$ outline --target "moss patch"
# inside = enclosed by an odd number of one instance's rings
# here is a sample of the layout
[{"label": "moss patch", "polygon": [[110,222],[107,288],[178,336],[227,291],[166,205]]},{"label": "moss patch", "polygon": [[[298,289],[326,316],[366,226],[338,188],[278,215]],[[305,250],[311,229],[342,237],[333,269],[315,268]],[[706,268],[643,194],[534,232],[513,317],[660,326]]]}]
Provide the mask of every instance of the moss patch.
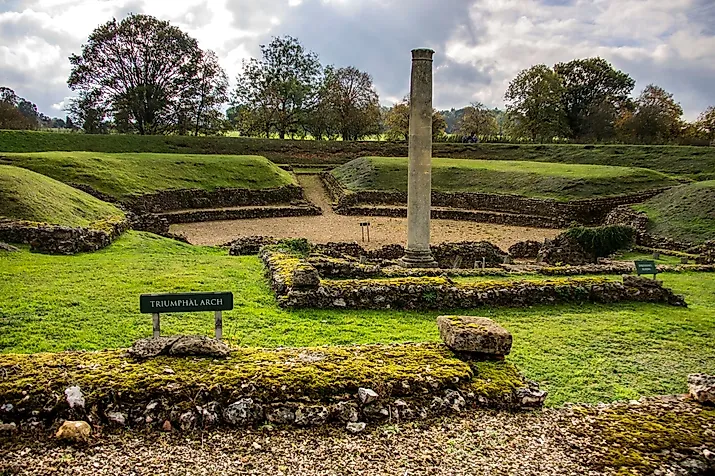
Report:
[{"label": "moss patch", "polygon": [[[359,386],[370,387],[382,395],[421,395],[420,389],[433,390],[431,384],[436,383],[443,387],[467,387],[478,394],[491,398],[508,395],[523,383],[515,367],[507,362],[464,362],[441,344],[417,344],[413,345],[303,348],[274,350],[246,348],[236,349],[227,360],[162,357],[139,363],[123,356],[123,351],[77,352],[23,355],[12,354],[0,355],[0,373],[6,377],[0,382],[0,402],[16,402],[26,396],[37,405],[53,394],[61,395],[68,385],[78,385],[89,399],[100,399],[121,394],[124,401],[147,401],[171,391],[189,395],[206,394],[227,398],[247,392],[266,401],[296,400],[300,398],[323,399],[355,392]],[[166,373],[168,367],[174,373]]]}]

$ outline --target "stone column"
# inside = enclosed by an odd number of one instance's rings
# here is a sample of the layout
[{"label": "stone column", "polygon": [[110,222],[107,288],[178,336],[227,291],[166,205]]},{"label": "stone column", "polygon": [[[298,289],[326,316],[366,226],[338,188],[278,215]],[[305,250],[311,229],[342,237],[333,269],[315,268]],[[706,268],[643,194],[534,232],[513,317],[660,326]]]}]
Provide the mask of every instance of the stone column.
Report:
[{"label": "stone column", "polygon": [[413,268],[438,267],[431,254],[430,247],[431,176],[432,140],[432,112],[433,76],[432,71],[434,50],[426,49],[414,49],[412,54],[411,90],[410,95],[408,190],[408,242],[405,256],[400,260],[401,266]]}]

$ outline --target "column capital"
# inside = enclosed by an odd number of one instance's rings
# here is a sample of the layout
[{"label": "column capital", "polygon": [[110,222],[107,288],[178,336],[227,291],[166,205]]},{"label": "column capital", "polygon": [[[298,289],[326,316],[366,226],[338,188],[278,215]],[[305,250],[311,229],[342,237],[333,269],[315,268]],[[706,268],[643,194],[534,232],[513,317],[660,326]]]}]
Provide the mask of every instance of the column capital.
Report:
[{"label": "column capital", "polygon": [[427,48],[412,49],[412,57],[413,61],[416,60],[424,60],[431,61],[433,60],[434,50]]}]

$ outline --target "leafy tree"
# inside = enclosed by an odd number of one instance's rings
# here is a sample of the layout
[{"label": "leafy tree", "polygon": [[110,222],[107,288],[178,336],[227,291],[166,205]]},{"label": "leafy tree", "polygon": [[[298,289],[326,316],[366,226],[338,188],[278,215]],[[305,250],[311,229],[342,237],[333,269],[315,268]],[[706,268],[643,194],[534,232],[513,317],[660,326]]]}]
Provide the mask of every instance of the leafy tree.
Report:
[{"label": "leafy tree", "polygon": [[620,137],[631,142],[635,142],[651,144],[656,143],[666,143],[678,137],[682,126],[681,118],[683,111],[680,105],[674,101],[672,94],[658,86],[651,84],[646,87],[631,106],[625,108],[617,124]]},{"label": "leafy tree", "polygon": [[70,119],[73,123],[82,124],[82,129],[88,134],[102,134],[108,132],[109,124],[107,120],[107,112],[99,102],[97,98],[98,93],[94,91],[87,93],[81,93],[79,97],[71,99],[67,109]]},{"label": "leafy tree", "polygon": [[19,130],[36,129],[39,123],[37,109],[35,105],[21,97],[17,96],[15,92],[11,89],[6,87],[0,87],[0,129],[12,129]]},{"label": "leafy tree", "polygon": [[228,101],[228,77],[220,65],[216,54],[212,51],[205,51],[198,62],[196,74],[191,80],[191,84],[185,93],[184,105],[189,107],[189,116],[193,118],[193,129],[195,135],[221,132],[224,128],[224,117],[218,108]]},{"label": "leafy tree", "polygon": [[494,135],[498,133],[499,129],[495,111],[487,108],[481,103],[477,102],[464,109],[464,112],[457,124],[457,131],[461,134],[467,136],[477,136],[475,137]]},{"label": "leafy tree", "polygon": [[224,73],[220,68],[204,68],[207,56],[200,50],[196,41],[178,28],[148,15],[131,15],[119,22],[115,19],[95,29],[82,49],[81,55],[71,55],[70,60],[72,70],[67,83],[71,89],[79,92],[79,98],[74,104],[74,109],[85,106],[94,108],[82,113],[84,123],[95,131],[94,124],[103,120],[102,115],[126,114],[130,125],[140,134],[152,134],[174,132],[186,129],[185,122],[202,124],[201,111],[187,109],[188,104],[195,104],[201,88],[196,85],[211,84]]},{"label": "leafy tree", "polygon": [[697,127],[703,131],[706,137],[711,143],[715,141],[715,106],[710,106],[703,112],[699,116],[696,122]]},{"label": "leafy tree", "polygon": [[567,131],[566,116],[563,106],[564,87],[559,76],[547,66],[541,64],[522,71],[517,76],[509,85],[505,96],[512,134],[519,136],[526,136],[533,140],[550,140],[555,137],[564,135]]},{"label": "leafy tree", "polygon": [[238,84],[234,96],[234,105],[248,107],[256,121],[260,123],[266,135],[269,136],[271,130],[276,130],[281,138],[285,138],[286,134],[296,129],[305,122],[307,112],[314,106],[320,81],[321,67],[317,55],[304,49],[297,39],[289,36],[275,38],[267,45],[261,45],[262,56],[260,60],[253,58],[243,63],[243,70],[237,79]]},{"label": "leafy tree", "polygon": [[380,112],[378,95],[374,88],[370,75],[353,67],[336,69],[328,68],[326,72],[321,103],[325,101],[328,111],[314,111],[318,114],[328,112],[328,117],[335,121],[335,129],[340,132],[343,140],[357,140],[365,136],[379,133]]},{"label": "leafy tree", "polygon": [[566,63],[555,64],[554,71],[561,79],[563,85],[562,102],[568,127],[573,138],[578,139],[593,138],[599,140],[614,136],[614,126],[620,107],[630,95],[635,85],[635,81],[627,74],[613,68],[611,64],[601,58],[576,59]]},{"label": "leafy tree", "polygon": [[[408,98],[404,98],[402,102],[396,104],[386,112],[384,120],[385,124],[386,133],[389,139],[394,140],[409,140],[409,125],[410,107]],[[444,116],[436,110],[433,110],[432,119],[432,131],[433,141],[444,135],[447,125]]]}]

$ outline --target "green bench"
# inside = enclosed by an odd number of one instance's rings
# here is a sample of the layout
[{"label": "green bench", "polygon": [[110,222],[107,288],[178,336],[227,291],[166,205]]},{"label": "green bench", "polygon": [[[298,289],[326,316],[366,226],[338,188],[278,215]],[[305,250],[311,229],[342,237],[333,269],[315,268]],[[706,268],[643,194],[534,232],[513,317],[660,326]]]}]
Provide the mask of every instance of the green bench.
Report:
[{"label": "green bench", "polygon": [[654,279],[656,279],[656,275],[658,274],[658,270],[655,261],[651,260],[634,260],[637,275],[639,276],[644,274],[648,275],[652,274]]}]

